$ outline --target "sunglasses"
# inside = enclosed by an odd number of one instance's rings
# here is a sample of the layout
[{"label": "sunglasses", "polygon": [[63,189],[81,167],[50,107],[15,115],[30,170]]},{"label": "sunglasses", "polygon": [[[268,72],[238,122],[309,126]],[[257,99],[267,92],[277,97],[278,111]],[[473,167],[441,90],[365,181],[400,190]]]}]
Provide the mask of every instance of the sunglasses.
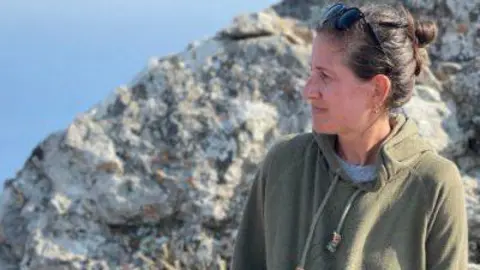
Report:
[{"label": "sunglasses", "polygon": [[331,22],[336,29],[342,31],[350,28],[353,24],[359,20],[363,20],[371,37],[372,37],[378,46],[379,49],[385,54],[382,46],[380,40],[374,31],[371,25],[367,22],[363,13],[359,8],[353,7],[347,7],[345,4],[337,3],[332,6],[326,10],[322,17],[324,18],[322,24],[324,24],[327,22]]}]

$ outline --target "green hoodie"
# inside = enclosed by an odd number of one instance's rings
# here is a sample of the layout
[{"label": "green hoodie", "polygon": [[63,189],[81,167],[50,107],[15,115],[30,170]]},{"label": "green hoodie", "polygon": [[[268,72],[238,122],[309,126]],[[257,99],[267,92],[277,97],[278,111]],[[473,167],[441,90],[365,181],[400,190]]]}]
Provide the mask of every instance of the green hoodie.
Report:
[{"label": "green hoodie", "polygon": [[341,269],[392,269],[450,269],[458,270],[467,269],[468,255],[468,231],[463,186],[459,172],[455,164],[437,154],[429,144],[421,138],[413,121],[402,115],[394,115],[392,119],[394,126],[391,133],[382,144],[377,155],[377,177],[374,181],[355,184],[342,169],[334,153],[335,135],[318,134],[314,132],[291,136],[272,147],[259,168],[249,195],[238,232],[231,264],[231,270],[252,270],[261,269],[284,270],[304,269],[308,270]]}]

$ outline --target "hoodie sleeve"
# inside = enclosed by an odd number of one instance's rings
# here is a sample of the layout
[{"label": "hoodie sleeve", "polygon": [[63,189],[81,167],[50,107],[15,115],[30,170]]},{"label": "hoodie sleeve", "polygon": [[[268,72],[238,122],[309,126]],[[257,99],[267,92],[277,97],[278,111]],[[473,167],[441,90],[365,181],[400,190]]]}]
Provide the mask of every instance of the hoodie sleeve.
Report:
[{"label": "hoodie sleeve", "polygon": [[259,169],[256,174],[245,206],[243,211],[243,215],[239,226],[237,235],[234,246],[234,250],[230,270],[259,270],[266,269],[265,237],[264,224],[264,211],[265,177],[263,169]]},{"label": "hoodie sleeve", "polygon": [[467,269],[468,261],[468,229],[464,190],[461,177],[456,167],[448,166],[442,170],[440,177],[447,180],[443,181],[444,184],[438,193],[436,206],[434,207],[430,222],[430,228],[426,243],[427,263],[427,269],[432,270],[448,270],[460,270]]}]

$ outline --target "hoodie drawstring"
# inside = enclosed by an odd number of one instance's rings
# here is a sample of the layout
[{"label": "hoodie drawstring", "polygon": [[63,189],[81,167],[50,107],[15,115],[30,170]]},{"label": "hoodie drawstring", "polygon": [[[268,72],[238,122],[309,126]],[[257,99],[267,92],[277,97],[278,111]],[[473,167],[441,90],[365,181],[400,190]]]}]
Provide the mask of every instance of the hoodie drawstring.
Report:
[{"label": "hoodie drawstring", "polygon": [[[332,183],[329,188],[325,196],[315,214],[312,221],[302,255],[299,265],[296,268],[296,270],[304,270],[306,259],[307,254],[310,248],[315,228],[328,200],[330,197],[338,181],[339,177],[339,173],[337,172]],[[331,252],[334,253],[341,240],[341,230],[346,217],[353,203],[356,198],[361,192],[361,190],[356,190],[350,197],[345,208],[343,212],[340,220],[333,234],[332,240],[327,244],[326,248]]]},{"label": "hoodie drawstring", "polygon": [[343,226],[343,224],[348,213],[353,203],[353,202],[356,198],[361,192],[361,190],[356,190],[350,197],[348,202],[343,212],[340,220],[337,226],[335,231],[333,233],[331,241],[328,243],[326,248],[331,252],[335,252],[342,238],[340,233]]},{"label": "hoodie drawstring", "polygon": [[317,222],[323,211],[327,202],[337,183],[339,178],[339,174],[337,172],[336,174],[333,181],[328,190],[327,193],[321,203],[314,216],[312,221],[304,248],[299,266],[297,266],[296,270],[303,270],[304,268],[305,263],[307,254],[309,250]]}]

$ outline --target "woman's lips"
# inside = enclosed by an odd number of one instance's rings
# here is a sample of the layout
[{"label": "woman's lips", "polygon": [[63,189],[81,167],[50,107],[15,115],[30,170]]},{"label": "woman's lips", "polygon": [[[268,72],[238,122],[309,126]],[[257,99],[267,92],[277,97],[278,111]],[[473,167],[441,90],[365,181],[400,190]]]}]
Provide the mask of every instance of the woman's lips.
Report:
[{"label": "woman's lips", "polygon": [[326,108],[322,108],[314,106],[310,107],[312,108],[312,112],[316,114],[324,113],[328,111],[327,110]]}]

